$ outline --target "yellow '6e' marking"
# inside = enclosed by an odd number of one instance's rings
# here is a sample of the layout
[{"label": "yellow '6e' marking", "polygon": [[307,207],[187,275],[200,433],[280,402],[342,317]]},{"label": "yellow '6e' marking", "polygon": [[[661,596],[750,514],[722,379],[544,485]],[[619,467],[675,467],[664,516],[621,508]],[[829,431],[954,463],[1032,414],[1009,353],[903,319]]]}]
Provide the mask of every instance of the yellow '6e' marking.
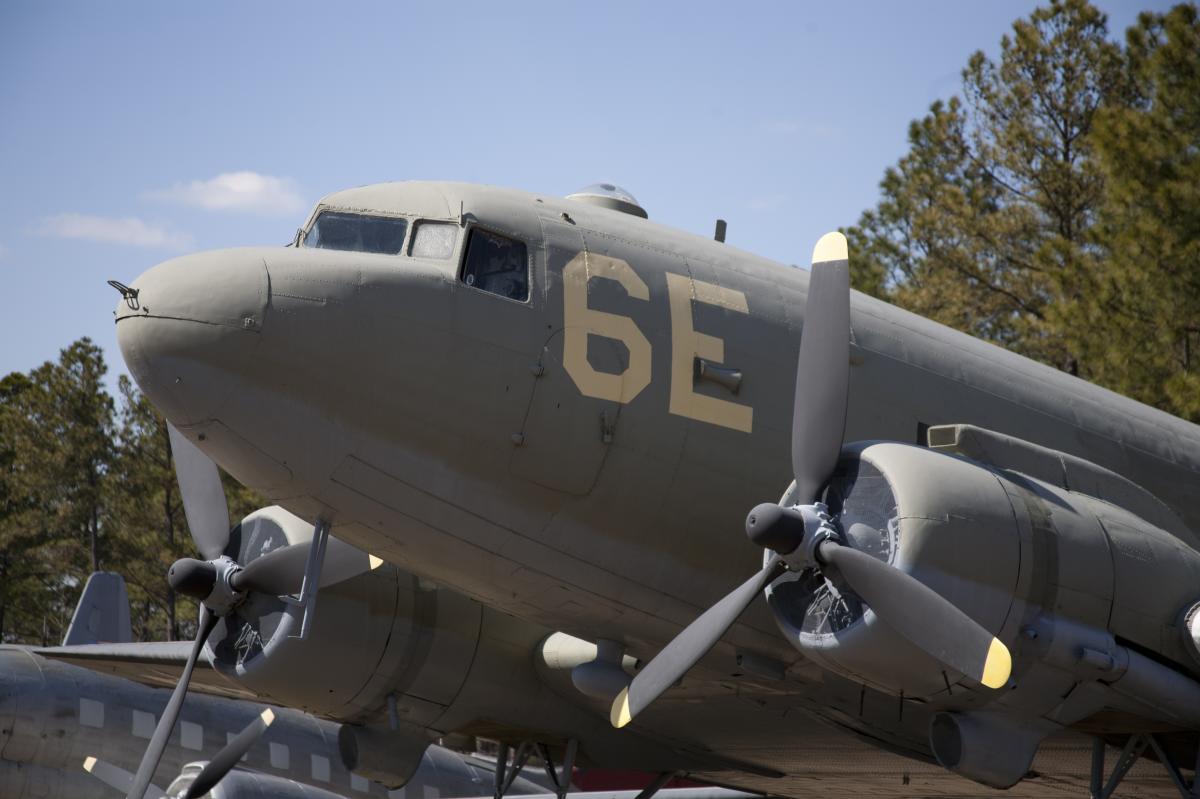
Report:
[{"label": "yellow '6e' marking", "polygon": [[[564,292],[564,366],[583,395],[628,404],[651,382],[651,345],[631,318],[619,315],[587,308],[587,282],[593,277],[614,280],[622,285],[631,298],[649,301],[649,289],[625,261],[580,251],[563,270]],[[587,357],[587,337],[590,333],[624,342],[629,351],[629,365],[622,374],[600,373],[592,367]]]},{"label": "yellow '6e' marking", "polygon": [[[625,404],[631,402],[651,382],[652,350],[650,342],[630,317],[587,308],[587,284],[593,278],[614,280],[622,285],[631,298],[649,301],[649,289],[626,261],[580,251],[564,268],[564,367],[583,395]],[[669,413],[749,433],[752,429],[753,409],[748,406],[696,393],[693,386],[695,356],[720,364],[724,358],[724,343],[722,339],[695,331],[691,303],[696,302],[721,306],[740,313],[748,313],[745,295],[741,292],[676,274],[666,273],[671,314],[672,359]],[[587,338],[590,334],[622,341],[629,351],[629,366],[620,374],[598,372],[587,359]]]}]

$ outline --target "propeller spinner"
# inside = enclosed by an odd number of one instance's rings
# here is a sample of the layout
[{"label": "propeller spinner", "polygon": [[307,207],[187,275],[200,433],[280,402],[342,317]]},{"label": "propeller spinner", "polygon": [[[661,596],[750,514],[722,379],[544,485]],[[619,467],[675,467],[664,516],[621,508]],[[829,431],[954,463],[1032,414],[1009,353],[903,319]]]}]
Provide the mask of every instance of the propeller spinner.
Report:
[{"label": "propeller spinner", "polygon": [[844,235],[832,231],[821,238],[814,249],[796,377],[791,448],[795,494],[804,503],[789,507],[767,502],[754,508],[747,517],[746,531],[752,542],[774,553],[761,570],[695,620],[650,661],[615,699],[609,717],[614,727],[624,727],[699,661],[719,640],[763,589],[788,569],[833,568],[879,619],[947,666],[995,689],[1008,683],[1012,657],[1004,644],[954,605],[913,576],[850,547],[820,499],[838,461],[845,429],[849,376],[850,306],[848,249]]}]

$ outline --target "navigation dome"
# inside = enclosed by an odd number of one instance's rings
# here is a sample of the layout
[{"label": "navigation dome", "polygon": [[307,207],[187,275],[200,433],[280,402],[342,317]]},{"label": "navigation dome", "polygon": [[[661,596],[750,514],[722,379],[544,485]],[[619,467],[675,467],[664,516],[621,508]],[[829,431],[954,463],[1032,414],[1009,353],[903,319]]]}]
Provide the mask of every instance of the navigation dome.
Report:
[{"label": "navigation dome", "polygon": [[619,211],[643,218],[648,218],[648,214],[628,191],[612,183],[596,183],[585,187],[567,196],[567,199],[583,202]]}]

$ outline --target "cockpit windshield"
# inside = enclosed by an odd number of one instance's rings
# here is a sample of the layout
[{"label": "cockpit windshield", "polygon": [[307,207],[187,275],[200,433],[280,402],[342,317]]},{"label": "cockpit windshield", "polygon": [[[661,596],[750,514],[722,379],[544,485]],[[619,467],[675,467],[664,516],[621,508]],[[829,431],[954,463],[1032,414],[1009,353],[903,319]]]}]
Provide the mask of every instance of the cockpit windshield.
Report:
[{"label": "cockpit windshield", "polygon": [[332,211],[323,211],[314,222],[304,239],[305,247],[385,254],[399,254],[402,249],[408,221],[404,218],[378,216]]}]

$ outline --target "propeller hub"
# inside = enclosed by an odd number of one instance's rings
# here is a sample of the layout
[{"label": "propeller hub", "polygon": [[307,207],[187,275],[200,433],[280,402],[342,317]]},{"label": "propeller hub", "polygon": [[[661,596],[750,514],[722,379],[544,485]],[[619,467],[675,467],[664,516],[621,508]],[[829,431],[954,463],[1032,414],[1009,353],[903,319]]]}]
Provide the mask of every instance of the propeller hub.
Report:
[{"label": "propeller hub", "polygon": [[203,601],[211,594],[217,579],[217,572],[215,567],[212,563],[191,558],[183,558],[176,561],[170,568],[167,576],[168,582],[173,590],[179,594]]},{"label": "propeller hub", "polygon": [[205,561],[189,558],[178,559],[171,567],[168,573],[168,582],[176,592],[199,600],[217,617],[225,616],[245,597],[245,593],[237,591],[231,586],[231,579],[241,568],[230,558],[223,556],[211,561]]},{"label": "propeller hub", "polygon": [[751,510],[746,519],[745,526],[746,534],[754,544],[765,549],[769,549],[781,555],[786,555],[797,549],[803,540],[806,528],[805,520],[802,514],[794,508],[781,506],[774,503],[762,503]]}]

